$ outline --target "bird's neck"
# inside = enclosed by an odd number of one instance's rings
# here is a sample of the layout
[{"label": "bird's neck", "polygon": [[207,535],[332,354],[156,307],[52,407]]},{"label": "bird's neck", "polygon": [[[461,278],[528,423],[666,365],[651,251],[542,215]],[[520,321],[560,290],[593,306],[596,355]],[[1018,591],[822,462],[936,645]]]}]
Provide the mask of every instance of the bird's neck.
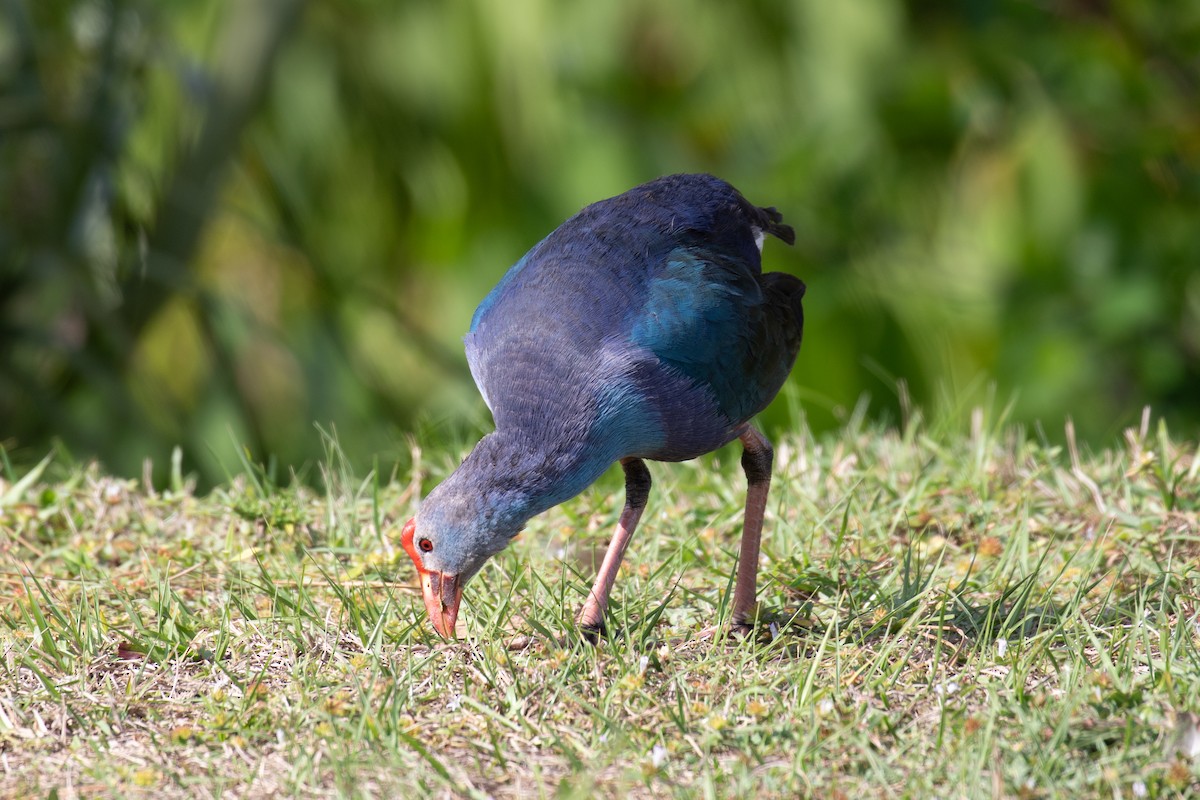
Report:
[{"label": "bird's neck", "polygon": [[484,437],[448,480],[458,492],[472,493],[479,505],[479,514],[490,517],[489,526],[496,530],[508,530],[512,536],[532,517],[578,494],[597,479],[611,464],[614,459],[580,442],[551,442],[534,440],[530,437],[497,431]]}]

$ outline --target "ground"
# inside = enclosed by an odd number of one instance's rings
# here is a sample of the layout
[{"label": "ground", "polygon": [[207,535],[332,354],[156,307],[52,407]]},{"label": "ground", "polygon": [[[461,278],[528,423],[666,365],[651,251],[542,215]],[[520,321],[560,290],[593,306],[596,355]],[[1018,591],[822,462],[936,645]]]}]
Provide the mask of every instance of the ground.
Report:
[{"label": "ground", "polygon": [[622,503],[619,473],[537,520],[466,589],[458,642],[442,642],[426,622],[410,564],[396,542],[418,499],[462,453],[420,459],[397,476],[355,475],[333,451],[313,489],[276,487],[254,468],[207,496],[197,496],[176,469],[166,491],[52,459],[29,471],[8,466],[0,485],[0,797],[596,797],[1174,797],[1200,791],[1200,618],[1200,454],[1148,418],[1108,449],[1082,453],[1067,427],[1064,447],[976,415],[965,434],[931,431],[918,420],[897,430],[854,423],[831,435],[780,438],[764,543],[759,633],[747,639],[705,636],[725,623],[745,492],[735,448],[686,465],[651,465],[655,488],[614,593],[611,638],[593,647],[571,625]]}]

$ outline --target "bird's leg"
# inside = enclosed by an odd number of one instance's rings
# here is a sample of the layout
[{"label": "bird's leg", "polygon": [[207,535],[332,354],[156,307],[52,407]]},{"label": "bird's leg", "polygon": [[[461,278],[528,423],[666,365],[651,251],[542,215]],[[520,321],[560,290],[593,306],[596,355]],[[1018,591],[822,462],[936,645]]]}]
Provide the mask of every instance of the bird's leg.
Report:
[{"label": "bird's leg", "polygon": [[744,447],[741,464],[746,475],[748,484],[744,523],[732,608],[731,620],[735,629],[747,630],[753,622],[756,610],[756,583],[759,560],[761,534],[772,470],[773,448],[763,434],[748,425],[739,437]]},{"label": "bird's leg", "polygon": [[580,628],[592,635],[603,631],[606,607],[624,553],[646,504],[651,484],[651,476],[643,461],[637,458],[621,459],[626,479],[626,501],[615,532],[589,595],[578,618]]}]

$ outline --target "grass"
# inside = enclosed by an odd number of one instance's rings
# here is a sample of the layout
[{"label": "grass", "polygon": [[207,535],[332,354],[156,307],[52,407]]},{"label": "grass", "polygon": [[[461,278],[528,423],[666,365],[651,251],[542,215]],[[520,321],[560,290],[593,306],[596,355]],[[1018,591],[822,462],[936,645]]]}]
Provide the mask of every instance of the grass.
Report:
[{"label": "grass", "polygon": [[613,597],[614,635],[596,648],[581,642],[571,626],[623,499],[618,474],[540,518],[466,589],[460,642],[441,642],[431,630],[396,537],[421,493],[445,473],[456,453],[420,463],[419,477],[353,476],[333,446],[319,474],[324,490],[281,489],[252,465],[211,496],[196,497],[176,468],[165,492],[87,468],[45,463],[26,473],[5,465],[0,504],[0,797],[462,796],[467,797],[1175,797],[1197,792],[1200,749],[1200,452],[1146,420],[1113,448],[1092,454],[1051,446],[1010,427],[991,431],[978,414],[968,434],[932,434],[916,422],[899,431],[851,423],[835,435],[777,440],[776,478],[769,507],[760,587],[762,634],[755,639],[713,642],[698,634],[726,616],[745,488],[733,449],[687,465],[651,465],[657,483]]}]

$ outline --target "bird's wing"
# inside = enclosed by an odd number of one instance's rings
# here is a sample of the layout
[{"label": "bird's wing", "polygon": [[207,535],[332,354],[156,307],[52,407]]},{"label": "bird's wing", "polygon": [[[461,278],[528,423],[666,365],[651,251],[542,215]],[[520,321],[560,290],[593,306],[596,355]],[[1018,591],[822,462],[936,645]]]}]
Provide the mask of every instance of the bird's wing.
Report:
[{"label": "bird's wing", "polygon": [[615,316],[612,304],[596,298],[615,294],[603,290],[588,261],[541,253],[538,246],[514,266],[478,307],[464,341],[471,373],[498,426],[527,429],[546,427],[548,415],[557,415],[553,422],[566,424],[574,416],[585,417],[598,355]]},{"label": "bird's wing", "polygon": [[536,246],[508,270],[501,280],[487,295],[474,312],[468,332],[464,338],[465,352],[471,374],[488,408],[494,415],[496,410],[488,390],[489,376],[487,367],[488,361],[482,354],[483,344],[486,339],[486,333],[483,329],[487,326],[487,320],[492,310],[504,297],[529,262],[531,254],[537,250]]},{"label": "bird's wing", "polygon": [[495,412],[486,387],[487,382],[484,364],[478,355],[478,350],[474,345],[473,338],[469,332],[464,340],[467,362],[474,381],[485,403],[491,412]]},{"label": "bird's wing", "polygon": [[793,277],[777,273],[762,275],[754,262],[699,247],[687,247],[674,250],[648,285],[648,296],[631,329],[631,342],[653,353],[665,365],[684,374],[711,392],[718,406],[732,421],[743,422],[765,407],[787,377],[799,346],[802,323],[800,304],[804,285]]},{"label": "bird's wing", "polygon": [[[775,210],[755,207],[727,184],[709,175],[665,177],[588,207],[562,225],[516,263],[477,308],[465,341],[470,370],[499,427],[543,429],[549,416],[587,418],[611,395],[627,399],[644,396],[647,412],[664,417],[723,417],[738,424],[763,408],[785,379],[799,343],[801,283],[790,276],[761,274],[760,249],[764,232],[792,243],[794,235]],[[687,395],[711,395],[718,411],[686,405],[679,386],[682,381]],[[628,374],[611,371],[623,364],[632,365]]]}]

